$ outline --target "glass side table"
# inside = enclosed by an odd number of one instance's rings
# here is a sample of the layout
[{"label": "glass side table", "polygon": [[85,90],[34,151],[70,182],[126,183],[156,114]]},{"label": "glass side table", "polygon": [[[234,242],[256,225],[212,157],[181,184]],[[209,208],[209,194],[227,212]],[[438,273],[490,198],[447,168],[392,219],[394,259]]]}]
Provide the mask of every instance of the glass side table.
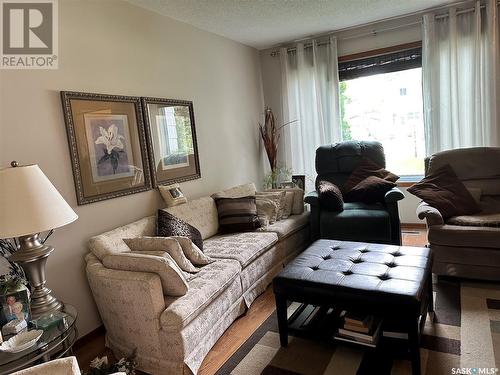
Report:
[{"label": "glass side table", "polygon": [[71,305],[65,304],[63,311],[66,315],[63,320],[52,326],[44,330],[44,333],[34,346],[18,353],[12,353],[0,352],[0,375],[7,374],[48,361],[70,355],[72,355],[72,347],[76,340],[78,335],[76,324],[77,312],[75,308]]}]

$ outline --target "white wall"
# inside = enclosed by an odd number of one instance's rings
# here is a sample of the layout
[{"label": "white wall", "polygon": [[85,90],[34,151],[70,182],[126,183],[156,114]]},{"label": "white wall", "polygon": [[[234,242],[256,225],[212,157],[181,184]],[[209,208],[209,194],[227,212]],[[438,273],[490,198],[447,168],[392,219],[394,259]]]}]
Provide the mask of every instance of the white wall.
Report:
[{"label": "white wall", "polygon": [[[412,42],[421,40],[421,25],[418,17],[407,17],[387,22],[382,22],[365,27],[353,29],[337,33],[336,34],[338,42],[338,52],[339,56],[343,56],[367,51]],[[282,116],[281,73],[279,56],[271,56],[271,52],[276,50],[276,48],[269,49],[260,51],[260,57],[263,85],[265,105],[270,106],[275,114],[278,122],[281,123]],[[415,211],[419,201],[418,199],[407,192],[405,188],[401,188],[406,197],[399,205],[401,221],[404,223],[422,223],[416,216]],[[372,30],[379,30],[379,32],[373,34]],[[400,28],[400,25],[411,25]],[[365,36],[355,37],[355,36],[370,34]],[[283,155],[282,149],[279,155]]]},{"label": "white wall", "polygon": [[186,195],[191,198],[214,192],[222,188],[249,181],[262,182],[262,160],[258,140],[257,124],[263,105],[258,52],[254,49],[117,0],[65,0],[59,2],[59,69],[54,71],[0,71],[0,167],[7,167],[12,159],[24,164],[37,163],[80,217],[71,225],[58,229],[49,241],[56,249],[47,265],[49,285],[61,300],[75,305],[79,312],[78,326],[82,335],[98,327],[100,320],[86,281],[83,257],[87,251],[86,244],[89,237],[154,213],[161,204],[158,192],[151,191],[83,206],[77,206],[65,128],[59,95],[59,90],[68,90],[138,96],[150,96],[193,100],[194,105],[202,178],[181,184]]}]

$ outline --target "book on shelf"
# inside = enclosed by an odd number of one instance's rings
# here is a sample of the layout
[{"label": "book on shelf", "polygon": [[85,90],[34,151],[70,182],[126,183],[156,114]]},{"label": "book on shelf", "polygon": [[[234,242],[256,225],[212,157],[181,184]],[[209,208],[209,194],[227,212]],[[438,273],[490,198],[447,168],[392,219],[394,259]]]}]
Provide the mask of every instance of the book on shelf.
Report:
[{"label": "book on shelf", "polygon": [[373,320],[373,315],[369,315],[363,314],[358,313],[346,312],[344,316],[344,322],[352,326],[364,327],[368,327],[372,324]]},{"label": "book on shelf", "polygon": [[338,333],[341,336],[363,341],[370,343],[374,343],[378,338],[380,334],[381,325],[381,321],[378,321],[373,325],[368,333],[364,333],[356,332],[343,328],[339,328]]},{"label": "book on shelf", "polygon": [[370,329],[368,333],[362,333],[353,331],[343,328],[339,328],[337,333],[334,337],[334,339],[360,344],[373,347],[376,345],[381,335],[381,331],[382,321],[377,319],[373,319]]},{"label": "book on shelf", "polygon": [[383,331],[382,335],[385,337],[398,339],[402,339],[407,340],[408,338],[408,333],[401,332],[387,331]]},{"label": "book on shelf", "polygon": [[353,339],[347,338],[342,337],[337,335],[338,336],[334,336],[334,339],[337,340],[352,343],[354,343],[370,347],[375,348],[377,344],[373,343],[369,343]]},{"label": "book on shelf", "polygon": [[369,333],[371,327],[367,327],[354,325],[346,323],[345,322],[343,328],[347,330],[356,332],[365,333]]}]

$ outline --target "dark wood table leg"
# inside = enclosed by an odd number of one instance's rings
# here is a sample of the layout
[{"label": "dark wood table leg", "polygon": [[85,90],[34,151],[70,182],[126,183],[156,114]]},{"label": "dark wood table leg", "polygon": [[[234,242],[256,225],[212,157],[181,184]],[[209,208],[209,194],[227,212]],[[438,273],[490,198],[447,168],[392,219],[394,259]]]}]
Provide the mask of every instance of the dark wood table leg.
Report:
[{"label": "dark wood table leg", "polygon": [[276,293],[275,298],[277,314],[278,324],[280,339],[280,343],[282,347],[287,347],[288,343],[288,333],[287,310],[287,300],[283,295]]},{"label": "dark wood table leg", "polygon": [[420,337],[419,326],[418,321],[420,320],[416,317],[408,322],[408,326],[409,348],[410,356],[412,371],[412,375],[421,375],[420,350]]}]

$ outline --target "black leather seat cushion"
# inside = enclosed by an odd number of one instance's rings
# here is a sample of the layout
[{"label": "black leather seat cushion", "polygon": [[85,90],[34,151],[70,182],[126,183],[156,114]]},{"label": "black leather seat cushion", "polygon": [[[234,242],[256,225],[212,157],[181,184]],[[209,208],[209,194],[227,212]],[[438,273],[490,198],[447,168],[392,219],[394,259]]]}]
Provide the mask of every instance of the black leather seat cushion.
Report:
[{"label": "black leather seat cushion", "polygon": [[320,230],[322,238],[329,239],[347,240],[355,238],[360,241],[386,243],[390,241],[391,237],[391,231],[390,216],[380,203],[376,204],[367,204],[359,202],[344,203],[344,210],[340,212],[334,212],[323,210],[320,213]]},{"label": "black leather seat cushion", "polygon": [[425,293],[425,285],[428,280],[432,261],[430,249],[426,248],[409,247],[330,240],[319,240],[314,243],[291,263],[274,279],[273,283],[275,292],[282,292],[286,295],[314,294],[335,303],[336,298],[341,298],[344,302],[348,300],[363,305],[369,304],[378,305],[383,309],[396,309],[405,306],[419,308]]}]

